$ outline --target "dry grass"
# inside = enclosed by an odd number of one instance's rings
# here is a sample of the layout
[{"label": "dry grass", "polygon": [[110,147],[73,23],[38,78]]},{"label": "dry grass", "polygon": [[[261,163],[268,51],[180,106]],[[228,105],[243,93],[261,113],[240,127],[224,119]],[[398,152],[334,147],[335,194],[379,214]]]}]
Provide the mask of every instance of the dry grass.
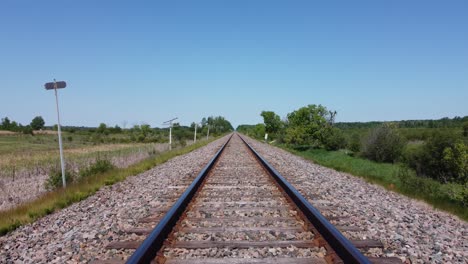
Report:
[{"label": "dry grass", "polygon": [[11,210],[0,212],[0,235],[3,235],[25,224],[30,223],[43,216],[82,200],[92,195],[105,185],[110,185],[123,180],[129,176],[136,175],[152,168],[153,167],[165,162],[173,157],[185,154],[205,145],[218,138],[214,138],[207,141],[204,140],[183,148],[165,152],[151,157],[128,167],[120,169],[116,168],[104,173],[89,176],[79,182],[67,186],[66,189],[58,189],[54,191],[46,193],[34,201],[29,202]]},{"label": "dry grass", "polygon": [[0,135],[14,135],[18,134],[18,133],[10,131],[0,130]]}]

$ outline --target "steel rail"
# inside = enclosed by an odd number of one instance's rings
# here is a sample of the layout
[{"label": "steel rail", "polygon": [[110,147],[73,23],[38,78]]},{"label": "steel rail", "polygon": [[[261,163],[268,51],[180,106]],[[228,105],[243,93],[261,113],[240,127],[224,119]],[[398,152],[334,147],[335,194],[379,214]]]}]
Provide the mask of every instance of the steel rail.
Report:
[{"label": "steel rail", "polygon": [[352,263],[371,264],[370,260],[366,257],[345,237],[313,206],[275,169],[262,157],[259,154],[249,143],[247,143],[243,137],[239,136],[265,168],[269,172],[290,198],[298,207],[336,253],[345,263]]},{"label": "steel rail", "polygon": [[220,156],[232,137],[232,134],[214,156],[202,170],[191,184],[161,220],[149,235],[129,258],[126,263],[129,264],[135,264],[148,263],[152,262],[163,245],[164,241],[168,236],[191,200],[199,188],[204,179]]}]

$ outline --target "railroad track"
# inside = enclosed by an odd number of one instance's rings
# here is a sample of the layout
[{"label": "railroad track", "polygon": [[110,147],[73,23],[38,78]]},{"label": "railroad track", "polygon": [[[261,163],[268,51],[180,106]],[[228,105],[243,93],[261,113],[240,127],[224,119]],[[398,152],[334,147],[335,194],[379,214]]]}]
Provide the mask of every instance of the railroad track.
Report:
[{"label": "railroad track", "polygon": [[[125,231],[140,236],[148,235],[145,240],[120,241],[111,243],[106,248],[115,249],[137,249],[129,259],[126,263],[157,263],[180,264],[223,263],[396,263],[400,260],[396,258],[366,258],[359,249],[384,246],[378,241],[367,240],[361,241],[348,241],[337,229],[353,230],[345,227],[334,227],[272,167],[249,146],[238,134],[233,134],[194,180],[187,179],[182,182],[182,186],[174,186],[174,196],[166,198],[179,198],[173,205],[155,208],[150,216],[139,221],[146,226]],[[147,225],[157,224],[154,230]]]}]

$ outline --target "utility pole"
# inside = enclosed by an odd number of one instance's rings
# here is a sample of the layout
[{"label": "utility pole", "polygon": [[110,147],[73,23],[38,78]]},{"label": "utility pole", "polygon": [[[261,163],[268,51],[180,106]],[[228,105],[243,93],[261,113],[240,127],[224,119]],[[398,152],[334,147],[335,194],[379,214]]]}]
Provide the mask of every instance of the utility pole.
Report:
[{"label": "utility pole", "polygon": [[63,149],[61,133],[61,127],[60,120],[59,107],[57,89],[65,88],[66,86],[66,82],[62,81],[57,82],[54,78],[54,82],[50,82],[45,84],[44,86],[46,90],[52,90],[52,88],[55,92],[56,102],[57,115],[58,121],[58,128],[59,146],[59,150],[61,163],[62,181],[64,189],[66,187],[65,166],[65,162],[63,153]]},{"label": "utility pole", "polygon": [[177,119],[179,118],[176,118],[178,117],[174,118],[170,120],[163,122],[163,125],[169,125],[169,149],[172,150],[172,127],[173,123],[172,122]]}]

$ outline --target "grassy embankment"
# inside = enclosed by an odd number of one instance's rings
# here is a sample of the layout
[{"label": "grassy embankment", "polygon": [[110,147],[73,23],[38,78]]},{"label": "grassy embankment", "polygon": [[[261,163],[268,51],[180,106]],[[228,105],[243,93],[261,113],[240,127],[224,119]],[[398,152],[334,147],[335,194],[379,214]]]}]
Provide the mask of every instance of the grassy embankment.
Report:
[{"label": "grassy embankment", "polygon": [[468,206],[452,201],[453,195],[457,195],[457,192],[463,192],[464,185],[442,184],[428,178],[424,178],[416,176],[415,172],[399,164],[378,163],[366,159],[350,156],[342,151],[328,151],[321,149],[313,149],[302,151],[298,151],[290,148],[282,147],[287,151],[312,161],[318,164],[364,178],[366,181],[384,186],[385,188],[405,195],[417,199],[423,200],[436,208],[444,210],[459,216],[463,220],[468,221]]},{"label": "grassy embankment", "polygon": [[110,185],[123,180],[127,177],[141,173],[150,169],[155,166],[161,164],[174,157],[188,153],[198,148],[203,146],[216,139],[204,140],[180,149],[171,150],[146,159],[142,161],[123,169],[114,168],[106,172],[88,176],[80,181],[69,185],[64,189],[61,188],[47,193],[40,197],[36,200],[22,205],[16,208],[6,211],[0,213],[0,235],[3,235],[25,224],[30,223],[41,217],[51,213],[59,209],[64,208],[74,203],[82,200],[94,194],[102,187],[106,185]]}]

